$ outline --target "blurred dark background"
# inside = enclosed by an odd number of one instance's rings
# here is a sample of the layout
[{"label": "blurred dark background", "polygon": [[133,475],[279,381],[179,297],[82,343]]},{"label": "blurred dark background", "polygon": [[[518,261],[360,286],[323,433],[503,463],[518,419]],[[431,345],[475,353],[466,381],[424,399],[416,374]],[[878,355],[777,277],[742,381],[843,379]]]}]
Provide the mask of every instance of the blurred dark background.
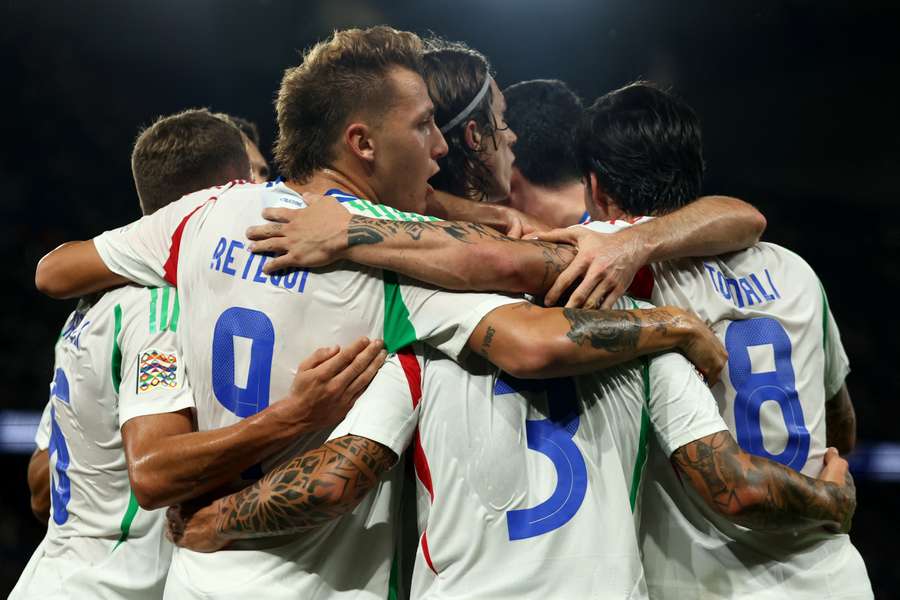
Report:
[{"label": "blurred dark background", "polygon": [[[639,77],[667,84],[694,106],[703,121],[708,172],[706,192],[736,195],[756,204],[769,219],[765,239],[791,247],[812,263],[827,289],[854,370],[848,381],[856,405],[862,449],[853,462],[859,489],[859,508],[852,537],[866,560],[878,599],[900,597],[900,565],[893,530],[900,482],[900,454],[896,447],[900,382],[897,321],[888,305],[900,294],[900,228],[897,192],[900,182],[896,79],[899,63],[900,9],[896,3],[815,2],[810,0],[760,2],[576,0],[458,0],[452,3],[422,2],[229,0],[80,2],[5,1],[0,33],[4,73],[0,217],[0,249],[10,276],[6,308],[0,313],[5,341],[0,347],[0,409],[14,422],[18,411],[40,411],[46,401],[54,340],[73,303],[50,301],[33,290],[33,269],[39,257],[63,241],[86,238],[140,216],[128,161],[137,130],[159,115],[201,105],[258,122],[267,156],[275,135],[272,100],[284,68],[298,63],[299,51],[338,28],[381,24],[465,41],[491,58],[501,87],[526,79],[551,77],[565,80],[587,101]],[[10,589],[44,531],[30,515],[25,477],[29,448],[0,453],[0,465],[7,478],[0,506],[0,592]]]}]

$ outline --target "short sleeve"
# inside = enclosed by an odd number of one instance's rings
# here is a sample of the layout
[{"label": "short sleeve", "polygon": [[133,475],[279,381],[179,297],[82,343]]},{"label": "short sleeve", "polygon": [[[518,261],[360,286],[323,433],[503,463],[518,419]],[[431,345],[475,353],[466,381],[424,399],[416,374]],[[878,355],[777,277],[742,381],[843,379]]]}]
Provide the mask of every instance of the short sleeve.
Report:
[{"label": "short sleeve", "polygon": [[188,195],[128,225],[102,233],[92,240],[101,259],[110,271],[141,285],[159,287],[176,283],[167,279],[167,263],[172,259],[177,261],[177,250],[184,224],[191,214],[203,206],[218,189],[213,188]]},{"label": "short sleeve", "polygon": [[49,442],[51,434],[51,406],[52,402],[48,401],[44,408],[34,439],[37,449],[42,451],[49,449]]},{"label": "short sleeve", "polygon": [[[421,368],[421,355],[409,352],[404,359],[408,363],[405,369],[398,354],[391,354],[364,393],[360,396],[345,418],[330,435],[329,439],[350,435],[367,438],[389,448],[400,457],[410,443],[418,422],[418,406],[414,405],[412,392],[406,369],[412,368],[412,361]],[[413,380],[413,386],[418,384]]]},{"label": "short sleeve", "polygon": [[850,371],[849,360],[841,341],[840,332],[835,319],[830,309],[826,294],[823,287],[822,291],[823,307],[823,346],[825,361],[824,367],[826,400],[835,396],[840,390],[846,378]]},{"label": "short sleeve", "polygon": [[389,283],[386,295],[387,306],[385,328],[385,342],[392,351],[390,330],[406,316],[414,331],[414,339],[424,342],[455,360],[459,360],[473,331],[485,316],[495,309],[505,305],[525,302],[524,298],[497,294],[446,291],[396,275],[399,282],[398,297],[391,297]]},{"label": "short sleeve", "polygon": [[160,288],[134,289],[135,294],[139,294],[139,300],[130,305],[122,319],[122,330],[119,338],[121,357],[121,378],[119,390],[119,426],[135,417],[173,412],[194,407],[193,396],[187,380],[177,329],[181,318],[177,292],[173,287]]},{"label": "short sleeve", "polygon": [[648,378],[645,372],[645,387],[649,387],[649,413],[658,439],[667,456],[686,444],[728,428],[718,411],[718,406],[713,396],[691,364],[680,353],[668,352],[650,359]]}]

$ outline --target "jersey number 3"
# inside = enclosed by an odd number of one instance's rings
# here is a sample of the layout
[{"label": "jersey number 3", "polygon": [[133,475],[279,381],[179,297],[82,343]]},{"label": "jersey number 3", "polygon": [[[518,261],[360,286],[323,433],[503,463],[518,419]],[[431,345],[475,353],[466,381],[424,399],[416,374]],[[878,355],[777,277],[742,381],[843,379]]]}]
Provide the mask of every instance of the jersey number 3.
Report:
[{"label": "jersey number 3", "polygon": [[[795,377],[791,361],[792,345],[787,333],[779,322],[771,318],[762,317],[731,322],[725,334],[725,345],[729,355],[728,364],[729,376],[736,393],[734,408],[735,426],[738,444],[747,452],[773,460],[799,471],[806,464],[810,445],[810,435],[806,427],[802,408],[796,388]],[[765,447],[760,417],[762,406],[768,401],[774,401],[779,405],[787,430],[787,443],[779,454],[771,454]],[[759,364],[754,368],[750,348],[770,346],[774,361],[774,367],[761,372]]]},{"label": "jersey number 3", "polygon": [[576,408],[574,382],[570,379],[558,379],[538,383],[545,383],[550,411],[550,419],[525,421],[528,448],[544,455],[552,461],[557,475],[557,486],[548,499],[532,508],[513,510],[507,513],[508,536],[511,541],[525,539],[543,535],[561,527],[574,517],[581,506],[586,494],[588,478],[585,461],[573,438],[579,426],[579,418]]}]

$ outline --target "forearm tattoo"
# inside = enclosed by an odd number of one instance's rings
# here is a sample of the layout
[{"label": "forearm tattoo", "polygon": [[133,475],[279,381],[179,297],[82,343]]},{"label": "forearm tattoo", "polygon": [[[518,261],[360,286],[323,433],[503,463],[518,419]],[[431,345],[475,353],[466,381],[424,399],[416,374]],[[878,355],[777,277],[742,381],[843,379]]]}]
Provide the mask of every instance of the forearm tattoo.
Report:
[{"label": "forearm tattoo", "polygon": [[458,241],[465,243],[472,243],[475,239],[514,240],[480,224],[445,221],[434,221],[430,222],[414,221],[398,221],[377,219],[357,215],[353,215],[348,225],[348,246],[382,243],[396,236],[404,235],[414,241],[420,241],[423,233],[429,231],[444,234]]},{"label": "forearm tattoo", "polygon": [[798,525],[801,520],[842,524],[852,516],[855,502],[846,491],[834,484],[812,479],[775,462],[742,452],[728,432],[723,431],[694,442],[677,450],[672,457],[678,469],[692,481],[695,488],[717,512],[731,516],[735,521],[752,529],[779,529]]},{"label": "forearm tattoo", "polygon": [[381,475],[394,464],[397,455],[380,444],[359,436],[346,436],[325,443],[322,447],[308,452],[275,469],[254,484],[223,499],[217,523],[218,534],[227,539],[251,538],[280,535],[320,525],[352,510],[377,483]]},{"label": "forearm tattoo", "polygon": [[566,336],[577,345],[582,346],[587,343],[593,348],[616,352],[636,350],[643,325],[641,319],[636,313],[626,311],[588,310],[564,308],[563,313],[570,324],[570,329]]}]

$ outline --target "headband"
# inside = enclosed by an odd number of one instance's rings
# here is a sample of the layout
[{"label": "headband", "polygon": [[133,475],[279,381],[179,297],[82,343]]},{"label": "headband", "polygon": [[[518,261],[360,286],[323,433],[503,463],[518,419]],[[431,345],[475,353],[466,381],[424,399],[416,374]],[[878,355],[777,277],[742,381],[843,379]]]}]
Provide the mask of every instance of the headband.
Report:
[{"label": "headband", "polygon": [[477,105],[481,102],[488,90],[492,79],[490,75],[486,72],[486,78],[481,88],[470,103],[448,123],[440,128],[441,133],[445,134],[459,124],[466,118],[467,118]]}]

